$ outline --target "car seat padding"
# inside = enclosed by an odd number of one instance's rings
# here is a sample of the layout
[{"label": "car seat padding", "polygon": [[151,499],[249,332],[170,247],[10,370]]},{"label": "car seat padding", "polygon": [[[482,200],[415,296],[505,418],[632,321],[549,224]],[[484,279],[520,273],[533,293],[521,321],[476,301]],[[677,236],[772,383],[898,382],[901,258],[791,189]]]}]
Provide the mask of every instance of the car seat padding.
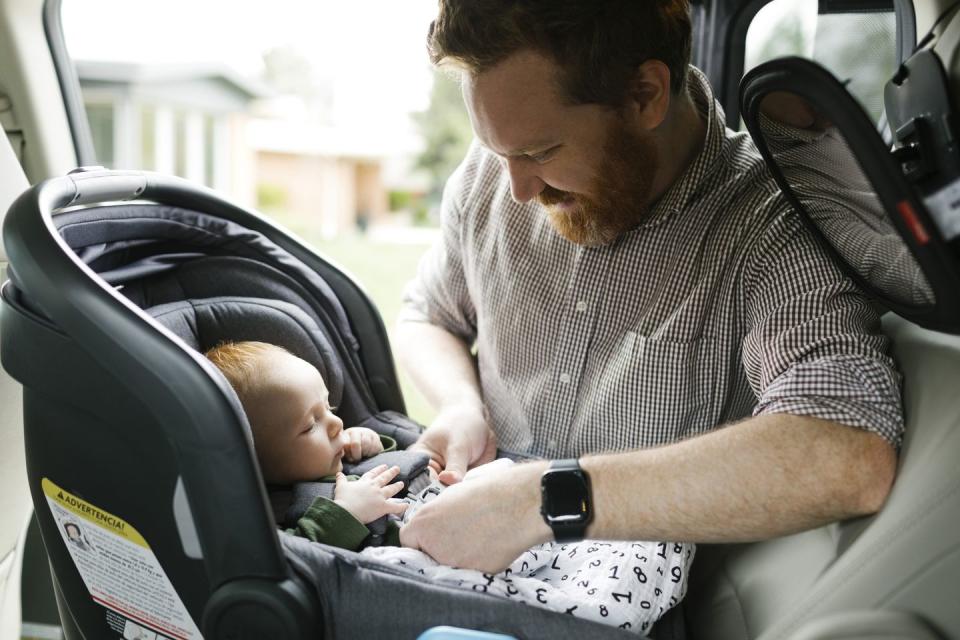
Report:
[{"label": "car seat padding", "polygon": [[248,297],[219,296],[205,299],[188,299],[159,305],[146,310],[156,319],[196,350],[203,352],[225,341],[237,341],[254,340],[277,345],[297,355],[316,367],[323,377],[330,394],[331,404],[338,406],[342,398],[344,383],[342,370],[336,366],[337,358],[327,339],[312,320],[299,308],[283,301]]}]

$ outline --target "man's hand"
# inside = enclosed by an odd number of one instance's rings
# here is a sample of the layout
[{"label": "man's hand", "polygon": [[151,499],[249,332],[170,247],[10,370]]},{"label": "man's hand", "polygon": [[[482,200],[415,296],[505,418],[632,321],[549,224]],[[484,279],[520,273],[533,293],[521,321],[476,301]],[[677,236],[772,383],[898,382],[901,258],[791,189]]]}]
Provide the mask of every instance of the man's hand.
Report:
[{"label": "man's hand", "polygon": [[535,462],[496,468],[466,482],[451,486],[416,512],[408,524],[400,529],[400,539],[403,546],[420,549],[442,564],[494,573],[503,570],[525,550],[539,543],[552,539],[552,533],[539,514],[539,478],[547,467],[548,462]]},{"label": "man's hand", "polygon": [[496,454],[496,440],[482,409],[478,407],[455,406],[443,409],[417,442],[409,449],[424,451],[431,456],[431,467],[438,472],[440,481],[448,485],[460,482],[469,468],[492,461]]},{"label": "man's hand", "polygon": [[360,427],[353,427],[344,430],[344,435],[346,442],[344,449],[344,458],[350,462],[356,462],[380,453],[383,451],[383,446],[378,434],[374,431],[368,428]]},{"label": "man's hand", "polygon": [[398,466],[379,465],[364,474],[357,481],[349,481],[343,473],[338,473],[334,493],[334,502],[349,512],[363,524],[367,524],[386,514],[402,514],[408,505],[404,502],[394,502],[389,500],[403,488],[403,482],[389,483],[400,471]]}]

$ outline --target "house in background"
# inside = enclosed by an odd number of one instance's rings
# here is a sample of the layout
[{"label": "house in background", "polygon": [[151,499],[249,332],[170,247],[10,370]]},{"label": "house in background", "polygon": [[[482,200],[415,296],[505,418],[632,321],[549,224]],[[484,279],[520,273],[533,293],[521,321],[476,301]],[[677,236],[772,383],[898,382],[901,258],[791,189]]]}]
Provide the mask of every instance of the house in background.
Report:
[{"label": "house in background", "polygon": [[99,165],[117,169],[139,169],[177,175],[211,187],[239,205],[295,218],[298,225],[331,237],[385,221],[390,208],[389,191],[421,192],[425,189],[409,167],[421,142],[380,123],[360,118],[334,117],[327,105],[312,104],[295,95],[280,96],[224,66],[77,61],[77,70]]},{"label": "house in background", "polygon": [[254,174],[254,155],[246,140],[246,128],[252,101],[267,96],[266,89],[222,66],[212,65],[168,65],[110,62],[78,61],[76,65],[99,164],[110,168],[150,170],[177,175],[214,188],[242,206],[255,206],[257,180]]},{"label": "house in background", "polygon": [[389,211],[388,189],[385,184],[384,167],[391,153],[389,140],[360,128],[332,125],[319,120],[282,113],[283,99],[262,110],[263,116],[252,120],[248,125],[248,141],[255,152],[255,173],[261,193],[272,193],[273,206],[286,212],[325,237],[330,237],[383,222]]}]

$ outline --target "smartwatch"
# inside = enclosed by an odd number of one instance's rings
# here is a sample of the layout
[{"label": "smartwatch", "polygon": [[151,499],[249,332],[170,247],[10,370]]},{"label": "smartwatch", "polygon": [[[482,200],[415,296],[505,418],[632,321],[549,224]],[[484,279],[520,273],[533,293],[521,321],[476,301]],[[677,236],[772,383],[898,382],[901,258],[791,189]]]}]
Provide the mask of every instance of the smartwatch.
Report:
[{"label": "smartwatch", "polygon": [[567,459],[552,462],[547,471],[541,476],[541,514],[544,520],[551,528],[556,542],[567,542],[581,540],[585,537],[585,531],[592,518],[592,505],[590,485],[588,475],[581,468],[577,459]]}]

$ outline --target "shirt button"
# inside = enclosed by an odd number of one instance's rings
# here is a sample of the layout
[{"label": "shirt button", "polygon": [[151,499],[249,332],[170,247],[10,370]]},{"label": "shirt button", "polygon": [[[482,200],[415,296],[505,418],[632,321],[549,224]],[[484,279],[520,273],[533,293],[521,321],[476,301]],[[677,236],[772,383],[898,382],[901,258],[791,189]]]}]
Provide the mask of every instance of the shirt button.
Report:
[{"label": "shirt button", "polygon": [[551,454],[555,453],[557,448],[557,441],[554,439],[550,439],[547,444],[548,444],[548,447]]},{"label": "shirt button", "polygon": [[571,379],[568,373],[562,373],[559,377],[559,381],[563,384],[568,384]]},{"label": "shirt button", "polygon": [[580,313],[586,312],[588,304],[584,301],[578,301],[575,306],[576,311]]}]

